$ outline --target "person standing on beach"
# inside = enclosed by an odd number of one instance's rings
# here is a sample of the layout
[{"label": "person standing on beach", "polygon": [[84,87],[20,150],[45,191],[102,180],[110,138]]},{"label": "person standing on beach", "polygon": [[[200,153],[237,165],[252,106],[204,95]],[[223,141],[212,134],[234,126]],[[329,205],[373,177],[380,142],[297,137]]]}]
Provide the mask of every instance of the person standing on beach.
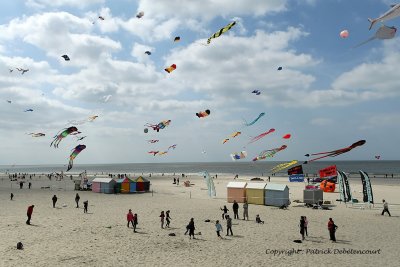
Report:
[{"label": "person standing on beach", "polygon": [[20,189],[24,188],[23,187],[23,182],[22,181],[18,184],[20,185]]},{"label": "person standing on beach", "polygon": [[304,216],[301,216],[300,221],[299,228],[300,226],[300,235],[301,233],[302,240],[305,240],[305,223]]},{"label": "person standing on beach", "polygon": [[238,212],[239,206],[237,202],[236,201],[235,199],[233,205],[234,219],[239,219]]},{"label": "person standing on beach", "polygon": [[32,205],[28,207],[27,211],[27,215],[28,219],[27,218],[26,224],[30,225],[30,222],[34,207],[34,205]]},{"label": "person standing on beach", "polygon": [[191,218],[189,223],[187,227],[187,228],[189,231],[189,236],[191,240],[191,238],[192,236],[194,240],[195,239],[194,235],[195,227],[194,222],[194,218]]},{"label": "person standing on beach", "polygon": [[133,217],[133,227],[135,233],[136,231],[136,227],[138,223],[138,215],[135,213]]},{"label": "person standing on beach", "polygon": [[10,198],[11,202],[13,199],[14,195],[15,194],[11,193]]},{"label": "person standing on beach", "polygon": [[217,235],[220,239],[222,239],[222,235],[221,237],[220,232],[224,231],[223,230],[222,226],[219,222],[219,220],[217,220],[215,225],[216,229]]},{"label": "person standing on beach", "polygon": [[305,235],[308,236],[308,231],[307,233],[308,225],[308,221],[306,216],[304,216],[304,225]]},{"label": "person standing on beach", "polygon": [[170,221],[172,218],[170,216],[170,210],[167,210],[166,213],[166,227],[170,228],[168,227],[170,227],[169,224],[170,226]]},{"label": "person standing on beach", "polygon": [[29,181],[28,188],[31,189],[32,183],[30,182]]},{"label": "person standing on beach", "polygon": [[76,193],[75,201],[77,206],[75,207],[78,208],[79,208],[79,203],[80,197],[78,193]]},{"label": "person standing on beach", "polygon": [[179,177],[178,176],[176,181],[178,186],[179,184]]},{"label": "person standing on beach", "polygon": [[56,205],[57,199],[58,199],[56,195],[55,194],[52,198],[53,206],[54,209],[55,207],[55,203]]},{"label": "person standing on beach", "polygon": [[223,220],[225,220],[223,219],[227,217],[227,212],[229,211],[227,207],[226,206],[225,204],[224,207],[225,208],[219,208],[223,211],[222,218]]},{"label": "person standing on beach", "polygon": [[88,200],[87,200],[83,202],[84,206],[84,213],[88,213]]},{"label": "person standing on beach", "polygon": [[248,210],[248,204],[246,199],[243,205],[243,220],[245,220],[247,216],[247,221],[249,219]]},{"label": "person standing on beach", "polygon": [[229,233],[230,232],[233,237],[232,226],[232,220],[228,214],[226,220],[227,224],[227,234],[226,234],[228,237]]},{"label": "person standing on beach", "polygon": [[161,225],[162,230],[164,227],[164,222],[165,216],[164,211],[161,211],[161,213],[159,217],[160,217]]},{"label": "person standing on beach", "polygon": [[336,239],[335,234],[336,230],[338,227],[334,222],[332,218],[329,218],[328,224],[328,228],[330,236],[330,240],[333,240],[331,241],[336,242]]},{"label": "person standing on beach", "polygon": [[129,224],[132,223],[133,228],[134,226],[133,218],[134,216],[131,209],[130,208],[127,214],[127,226],[129,229]]},{"label": "person standing on beach", "polygon": [[388,208],[388,204],[385,200],[385,199],[382,200],[383,204],[383,210],[381,214],[381,215],[385,215],[384,214],[386,211],[389,215],[390,217],[391,215]]}]

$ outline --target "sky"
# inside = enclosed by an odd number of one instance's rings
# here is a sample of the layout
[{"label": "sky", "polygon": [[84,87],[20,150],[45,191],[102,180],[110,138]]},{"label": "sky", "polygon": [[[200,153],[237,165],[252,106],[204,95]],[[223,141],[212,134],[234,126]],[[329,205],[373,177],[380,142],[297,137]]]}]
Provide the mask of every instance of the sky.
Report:
[{"label": "sky", "polygon": [[[0,165],[51,164],[67,164],[72,149],[80,143],[87,148],[76,157],[75,164],[175,162],[218,162],[231,161],[230,153],[246,151],[248,156],[240,161],[250,161],[262,151],[287,145],[286,149],[267,159],[277,161],[306,160],[305,154],[327,151],[346,147],[359,140],[366,140],[366,144],[334,159],[339,160],[374,160],[378,154],[382,160],[397,160],[400,141],[400,78],[400,46],[398,37],[388,40],[374,40],[357,48],[353,47],[374,35],[382,24],[378,23],[370,31],[368,18],[377,18],[389,9],[391,2],[374,0],[184,0],[115,0],[16,0],[3,2],[0,11]],[[86,139],[78,141],[76,135],[63,138],[58,148],[49,147],[53,137],[61,130],[72,125],[70,121],[85,122],[76,126]],[[155,124],[170,119],[170,125],[156,133],[151,128],[145,133],[145,123]],[[233,21],[237,24],[207,45],[207,38]],[[276,131],[249,145],[249,139],[272,128]],[[165,151],[173,144],[178,145],[163,155],[154,156],[147,151]],[[244,121],[253,121],[262,111],[266,114],[252,126],[245,126]],[[388,26],[400,27],[400,17],[384,22]],[[235,131],[241,131],[240,135],[222,145],[222,141]],[[198,118],[195,113],[208,109],[212,112],[208,117]],[[169,74],[163,69],[173,64],[178,67]],[[349,38],[340,38],[339,33],[348,29]],[[28,134],[41,132],[46,136],[34,138]],[[94,122],[88,122],[87,117],[98,115]],[[17,68],[30,69],[23,76]],[[292,136],[289,140],[281,137],[289,132]],[[61,58],[63,54],[70,56],[70,62]],[[156,144],[147,143],[151,139],[159,139]],[[145,12],[142,18],[135,17],[141,11]],[[260,95],[253,94],[252,90],[260,90]],[[182,39],[174,43],[176,35]]]}]

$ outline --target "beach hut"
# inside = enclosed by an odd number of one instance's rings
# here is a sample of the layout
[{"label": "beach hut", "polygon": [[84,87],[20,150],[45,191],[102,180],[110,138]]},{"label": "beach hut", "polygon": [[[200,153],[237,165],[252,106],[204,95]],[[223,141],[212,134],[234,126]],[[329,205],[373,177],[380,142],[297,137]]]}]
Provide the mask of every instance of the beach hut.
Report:
[{"label": "beach hut", "polygon": [[272,184],[270,183],[266,185],[264,194],[265,196],[264,203],[265,205],[281,207],[281,206],[290,204],[289,197],[289,188],[287,185],[281,184]]},{"label": "beach hut", "polygon": [[124,178],[118,179],[116,182],[118,186],[117,187],[119,192],[122,193],[130,193],[130,181],[132,181],[128,178],[126,177]]},{"label": "beach hut", "polygon": [[229,182],[227,186],[227,202],[229,203],[233,203],[235,199],[237,203],[243,203],[246,199],[246,188],[247,182]]},{"label": "beach hut", "polygon": [[92,190],[93,192],[102,193],[112,193],[114,192],[114,188],[115,182],[113,179],[109,178],[94,178],[92,182]]},{"label": "beach hut", "polygon": [[136,187],[136,192],[148,192],[150,189],[150,181],[146,179],[141,176],[139,176],[139,177],[135,179]]},{"label": "beach hut", "polygon": [[131,179],[129,179],[130,181],[130,193],[136,192],[136,184],[135,180]]},{"label": "beach hut", "polygon": [[316,204],[323,200],[323,190],[317,189],[305,189],[303,192],[303,202],[306,204]]},{"label": "beach hut", "polygon": [[246,188],[246,194],[247,200],[249,204],[253,204],[264,205],[264,199],[265,185],[266,187],[267,183],[262,183],[248,182]]}]

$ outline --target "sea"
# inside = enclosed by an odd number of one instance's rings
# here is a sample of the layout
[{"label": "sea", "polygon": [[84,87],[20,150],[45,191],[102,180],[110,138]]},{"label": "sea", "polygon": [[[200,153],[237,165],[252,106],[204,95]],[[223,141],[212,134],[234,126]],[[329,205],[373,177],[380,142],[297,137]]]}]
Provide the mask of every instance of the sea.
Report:
[{"label": "sea", "polygon": [[[70,171],[71,174],[87,171],[89,173],[102,173],[106,174],[110,173],[117,174],[127,173],[146,174],[150,173],[157,174],[195,174],[200,172],[207,171],[212,175],[219,174],[225,174],[253,176],[267,176],[272,175],[271,169],[279,164],[285,162],[273,161],[266,162],[221,162],[165,163],[132,163],[110,164],[75,164],[73,170]],[[377,177],[400,178],[400,161],[378,160],[372,161],[319,161],[306,164],[302,164],[304,174],[317,175],[319,170],[332,165],[336,165],[337,169],[352,174],[358,173],[360,169],[370,175],[374,175]],[[34,173],[38,174],[66,171],[66,165],[16,165],[0,166],[0,173]],[[287,175],[286,169],[275,174],[276,176]],[[303,162],[299,162],[299,165]]]}]

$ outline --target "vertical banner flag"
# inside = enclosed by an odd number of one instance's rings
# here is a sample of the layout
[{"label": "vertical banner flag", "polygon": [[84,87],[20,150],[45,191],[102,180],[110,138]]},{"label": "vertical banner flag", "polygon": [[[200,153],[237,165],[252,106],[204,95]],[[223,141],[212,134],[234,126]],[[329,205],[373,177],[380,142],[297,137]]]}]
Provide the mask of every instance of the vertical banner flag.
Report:
[{"label": "vertical banner flag", "polygon": [[367,173],[361,170],[358,172],[360,173],[363,187],[363,202],[374,203],[373,200],[372,185],[371,187],[370,179]]}]

